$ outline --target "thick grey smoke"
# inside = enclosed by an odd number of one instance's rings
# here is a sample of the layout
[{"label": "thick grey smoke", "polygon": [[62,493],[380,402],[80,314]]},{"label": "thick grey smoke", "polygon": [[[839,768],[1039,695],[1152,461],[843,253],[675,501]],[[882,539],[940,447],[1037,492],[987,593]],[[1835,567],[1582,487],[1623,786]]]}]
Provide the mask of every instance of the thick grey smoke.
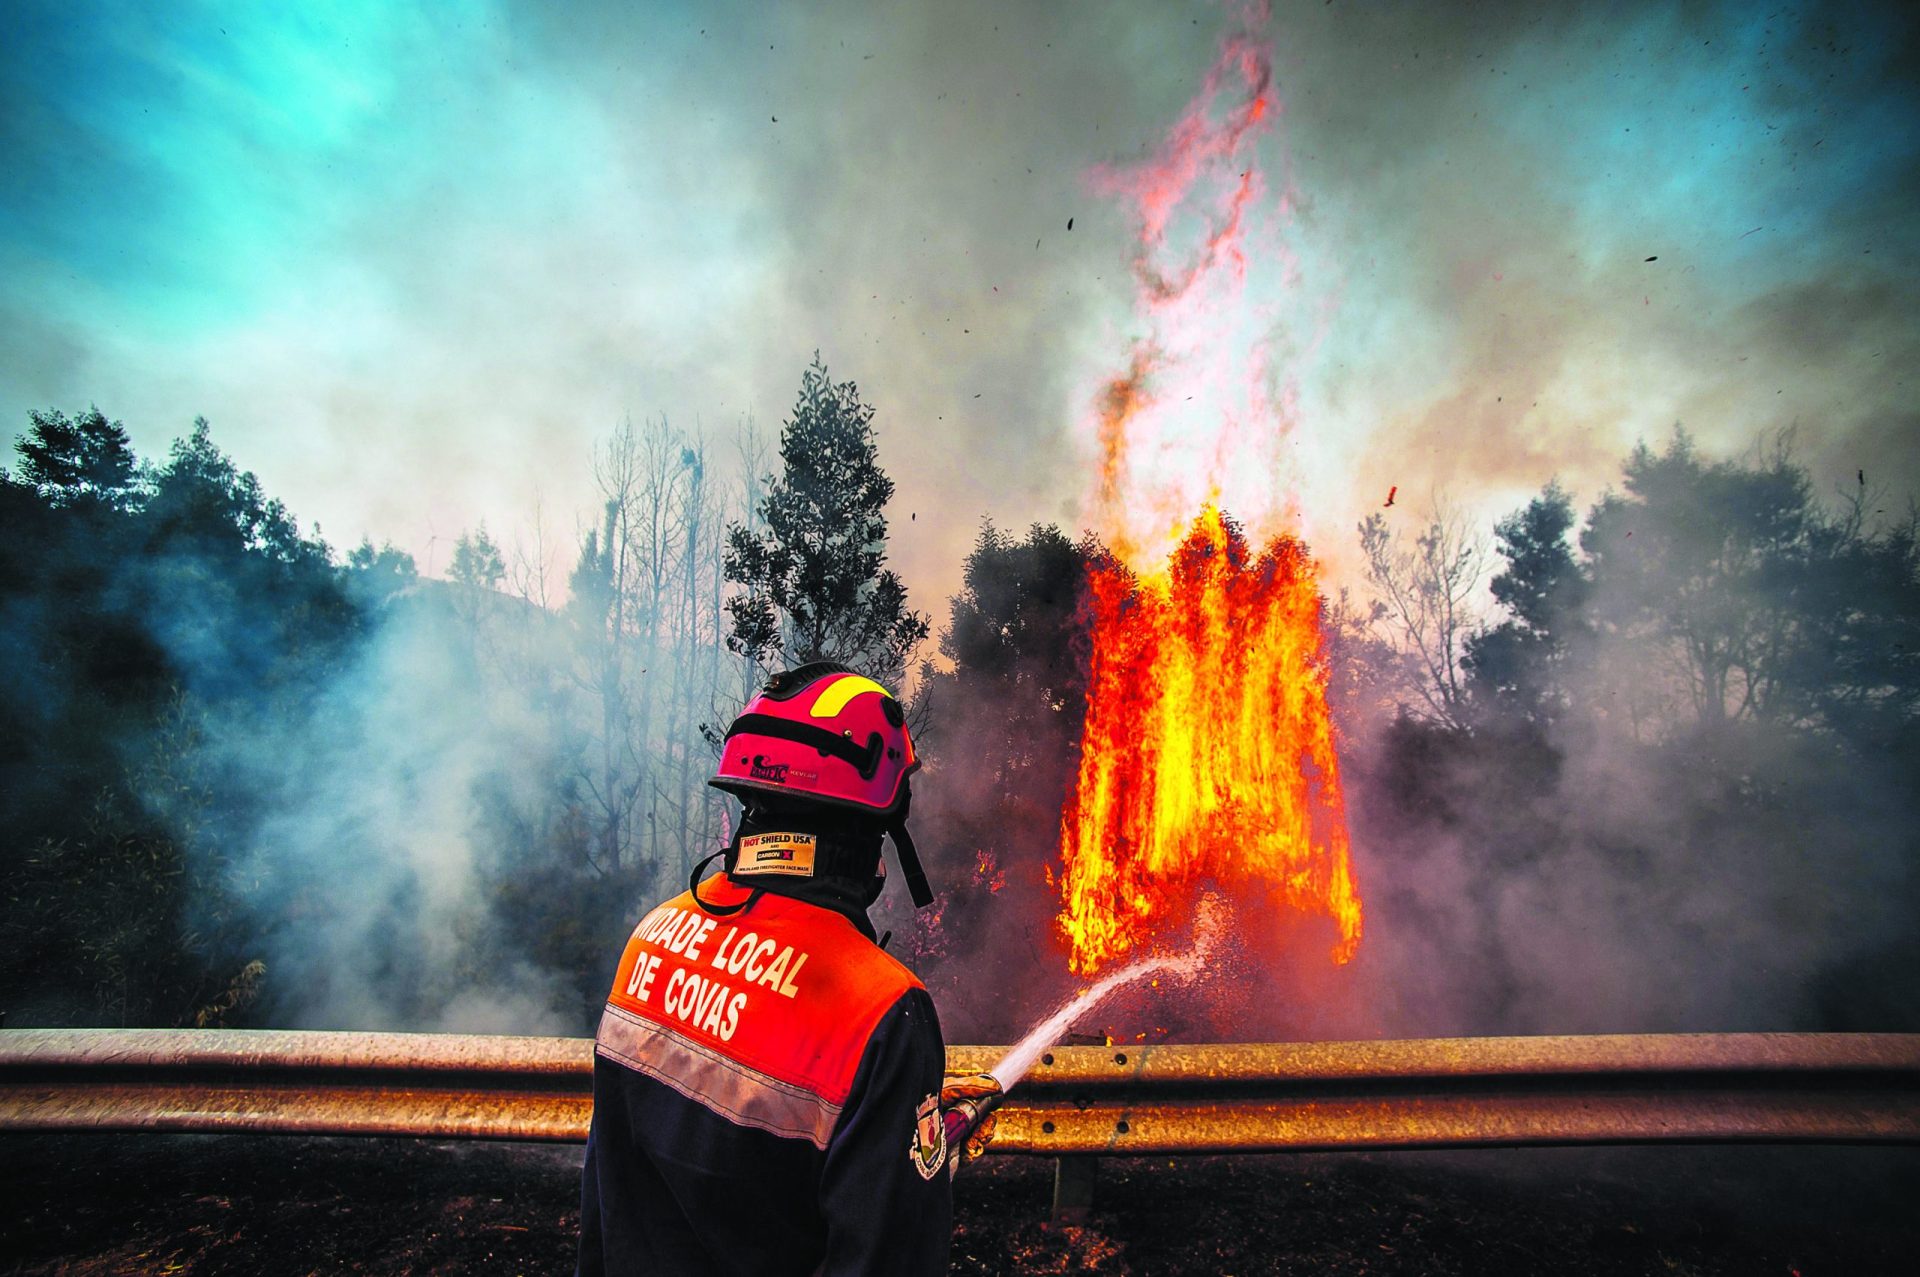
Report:
[{"label": "thick grey smoke", "polygon": [[[260,1016],[283,1027],[546,1033],[589,1031],[626,931],[650,903],[674,893],[721,836],[724,803],[705,785],[713,763],[703,729],[736,713],[749,668],[725,649],[721,541],[752,487],[741,479],[766,460],[749,427],[723,448],[657,420],[617,428],[595,449],[589,468],[608,505],[570,548],[577,566],[565,584],[538,577],[545,559],[537,545],[499,550],[483,530],[460,536],[448,580],[421,579],[392,594],[368,593],[373,579],[350,567],[347,587],[364,605],[359,629],[307,692],[255,695],[202,721],[189,765],[226,796],[220,830],[197,831],[173,821],[179,842],[218,865],[228,887],[217,907],[237,907],[265,965]],[[220,686],[228,654],[199,651],[189,626],[162,635],[187,688]]]},{"label": "thick grey smoke", "polygon": [[[1676,440],[1643,477],[1636,500],[1588,513],[1583,554],[1593,585],[1557,622],[1566,646],[1553,671],[1564,698],[1544,724],[1466,702],[1451,725],[1351,712],[1348,745],[1357,865],[1372,911],[1357,975],[1389,1032],[1538,1032],[1909,1029],[1920,1021],[1920,946],[1912,923],[1916,906],[1911,671],[1901,656],[1919,587],[1909,530],[1870,514],[1850,542],[1842,531],[1862,505],[1832,505],[1788,454],[1756,448],[1735,464],[1685,461]],[[1881,559],[1887,570],[1862,570],[1863,557],[1820,558],[1827,537]],[[1786,539],[1799,511],[1818,529],[1808,540]],[[1783,541],[1742,540],[1740,528],[1769,530]],[[1593,573],[1597,553],[1631,565]],[[1759,492],[1780,500],[1761,515]]]},{"label": "thick grey smoke", "polygon": [[[401,542],[437,573],[456,527],[593,502],[579,457],[599,424],[631,409],[775,416],[815,347],[878,405],[882,461],[897,480],[895,556],[924,611],[951,592],[977,517],[1077,523],[1089,475],[1075,439],[1089,388],[1128,347],[1130,228],[1085,174],[1141,155],[1178,117],[1215,50],[1217,5],[1109,5],[489,6],[455,31],[396,16],[369,64],[317,77],[351,92],[328,137],[261,135],[203,104],[265,100],[292,80],[266,54],[315,51],[266,27],[240,73],[204,55],[214,31],[128,40],[164,83],[234,90],[138,97],[132,77],[75,74],[44,95],[26,73],[49,42],[22,41],[6,57],[25,109],[0,134],[61,229],[0,243],[22,286],[4,301],[0,408],[99,399],[153,430],[202,409],[235,426],[233,449],[303,515]],[[1593,494],[1631,441],[1682,416],[1705,440],[1738,440],[1798,418],[1817,482],[1913,474],[1914,260],[1913,23],[1895,10],[1647,4],[1597,9],[1279,3],[1271,21],[1283,118],[1272,163],[1294,196],[1301,289],[1327,325],[1302,384],[1303,509],[1324,557],[1351,562],[1346,529],[1392,487],[1506,504],[1556,474]],[[1854,960],[1871,972],[1911,895],[1901,780],[1794,738],[1757,737],[1735,758],[1598,731],[1508,756],[1353,722],[1348,742],[1358,861],[1372,927],[1355,964],[1293,992],[1256,963],[1241,1025],[1385,1032],[1817,1021]],[[287,1021],[399,1025],[544,1023],[575,997],[511,958],[533,946],[490,933],[534,911],[507,870],[543,830],[541,776],[575,773],[545,688],[504,686],[447,656],[431,609],[402,603],[302,723],[222,723],[210,749],[255,783],[264,811],[239,864],[272,907],[270,998]],[[1010,883],[944,925],[1001,974],[973,994],[985,1026],[1054,959],[1045,867],[1058,814],[1023,798],[1019,829],[989,870]],[[88,160],[124,152],[195,160],[136,172],[169,200],[135,204],[179,258],[121,252]],[[64,111],[71,82],[112,94],[123,134]],[[924,792],[990,793],[954,748]],[[932,829],[964,883],[988,835]],[[691,801],[683,770],[635,811]],[[72,167],[88,195],[64,204],[52,179]],[[304,121],[306,111],[245,110],[248,119]]]},{"label": "thick grey smoke", "polygon": [[1648,747],[1606,738],[1561,743],[1561,758],[1535,760],[1553,773],[1515,781],[1516,760],[1434,759],[1417,785],[1445,814],[1410,811],[1393,788],[1407,783],[1376,742],[1368,747],[1376,771],[1355,787],[1357,868],[1370,903],[1369,934],[1354,972],[1370,1007],[1354,1023],[1392,1034],[1910,1029],[1913,1020],[1911,800],[1902,767],[1838,758],[1817,744],[1764,738],[1746,743],[1743,757],[1703,757],[1694,744]]},{"label": "thick grey smoke", "polygon": [[557,726],[498,678],[489,678],[472,657],[470,638],[444,603],[445,586],[396,600],[324,690],[311,715],[294,721],[268,719],[222,724],[210,744],[215,764],[249,784],[263,812],[233,860],[237,884],[264,928],[267,1010],[274,1023],[297,1027],[462,1032],[577,1033],[578,1010],[568,1004],[562,974],[543,969],[488,934],[510,902],[499,897],[514,816],[552,802]]}]

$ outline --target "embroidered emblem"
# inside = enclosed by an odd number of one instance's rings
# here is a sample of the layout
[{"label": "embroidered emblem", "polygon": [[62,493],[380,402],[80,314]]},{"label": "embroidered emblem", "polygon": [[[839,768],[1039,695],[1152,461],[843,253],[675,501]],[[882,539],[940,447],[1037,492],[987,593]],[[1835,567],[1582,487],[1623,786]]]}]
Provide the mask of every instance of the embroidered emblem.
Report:
[{"label": "embroidered emblem", "polygon": [[946,1134],[944,1120],[939,1107],[939,1096],[937,1092],[927,1096],[917,1108],[915,1126],[910,1149],[910,1156],[915,1168],[923,1179],[931,1179],[941,1170],[946,1158]]}]

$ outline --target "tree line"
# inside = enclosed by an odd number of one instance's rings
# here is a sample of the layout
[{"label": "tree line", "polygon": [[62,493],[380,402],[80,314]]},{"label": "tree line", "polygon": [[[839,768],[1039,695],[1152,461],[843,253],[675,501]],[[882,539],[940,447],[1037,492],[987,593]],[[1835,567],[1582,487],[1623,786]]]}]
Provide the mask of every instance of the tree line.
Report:
[{"label": "tree line", "polygon": [[1487,558],[1486,543],[1443,510],[1403,546],[1376,512],[1359,529],[1373,595],[1368,611],[1342,618],[1371,649],[1391,697],[1451,729],[1527,724],[1546,729],[1590,717],[1605,718],[1644,742],[1749,722],[1822,731],[1861,747],[1899,746],[1911,738],[1920,683],[1915,650],[1917,519],[1911,506],[1886,517],[1884,494],[1869,492],[1864,473],[1823,501],[1785,433],[1758,442],[1744,458],[1704,459],[1685,430],[1676,429],[1663,451],[1641,444],[1624,460],[1620,483],[1579,519],[1568,494],[1555,482],[1493,528],[1499,568],[1489,586],[1499,617],[1476,624],[1464,604]]},{"label": "tree line", "polygon": [[[34,412],[0,481],[0,635],[10,657],[0,693],[0,827],[7,831],[0,941],[0,1005],[17,1023],[236,1024],[347,1014],[381,1026],[436,1023],[492,970],[506,970],[499,992],[531,977],[568,1027],[589,1023],[608,955],[643,898],[670,888],[725,834],[726,808],[705,783],[723,727],[770,666],[821,658],[851,660],[898,679],[927,627],[884,562],[887,479],[876,462],[871,409],[815,357],[783,433],[777,475],[749,423],[730,466],[716,466],[708,440],[660,418],[614,428],[591,455],[599,515],[579,539],[564,583],[549,579],[547,532],[538,519],[531,544],[501,547],[482,525],[458,536],[444,581],[423,577],[409,554],[368,541],[340,556],[217,446],[204,419],[158,463],[139,458],[124,427],[98,410]],[[409,736],[464,755],[444,766]]]},{"label": "tree line", "polygon": [[[934,919],[896,942],[970,1032],[1011,1032],[1028,1008],[971,978],[983,956],[1047,966],[1060,812],[1076,768],[1088,659],[1083,590],[1099,541],[1038,523],[1019,536],[984,523],[937,636],[886,563],[888,479],[878,460],[871,405],[814,357],[773,449],[748,427],[728,457],[662,418],[616,427],[590,458],[600,504],[563,581],[549,579],[547,531],[505,548],[481,526],[460,535],[443,581],[388,544],[337,554],[216,446],[203,420],[160,461],[145,461],[104,413],[34,412],[0,481],[1,819],[8,834],[0,933],[0,1003],[18,1023],[290,1024],[352,1004],[310,998],[324,966],[288,956],[324,951],[378,992],[381,1026],[440,1025],[463,991],[535,984],[567,1032],[590,1026],[617,940],[644,899],[672,889],[725,835],[729,812],[704,784],[725,721],[772,667],[838,659],[915,686],[912,713],[929,767],[917,786],[920,841],[944,885]],[[1636,909],[1669,918],[1703,910],[1702,883],[1804,947],[1791,971],[1761,967],[1752,943],[1702,931],[1681,958],[1710,967],[1728,951],[1720,989],[1666,1006],[1689,1028],[1734,1006],[1813,1027],[1910,1027],[1920,1022],[1920,949],[1910,931],[1864,924],[1850,946],[1821,942],[1809,928],[1919,905],[1910,789],[1920,688],[1920,548],[1915,518],[1861,483],[1823,497],[1783,436],[1732,459],[1709,459],[1680,432],[1624,458],[1618,484],[1582,513],[1555,483],[1485,532],[1444,509],[1407,531],[1377,513],[1357,528],[1365,578],[1327,603],[1330,683],[1370,916],[1388,980],[1437,968],[1407,937],[1443,944],[1471,1004],[1405,1014],[1403,1032],[1562,1026],[1569,982],[1498,902],[1607,898],[1593,925],[1627,949]],[[397,752],[376,774],[390,819],[327,820],[309,843],[289,834],[289,794],[380,735],[363,722],[428,671],[468,767],[436,790],[434,758]],[[398,868],[326,880],[335,850],[356,843],[403,848]],[[458,840],[460,856],[408,858],[409,841]],[[1830,865],[1824,912],[1790,916]],[[438,803],[452,813],[416,831],[407,812]]]}]

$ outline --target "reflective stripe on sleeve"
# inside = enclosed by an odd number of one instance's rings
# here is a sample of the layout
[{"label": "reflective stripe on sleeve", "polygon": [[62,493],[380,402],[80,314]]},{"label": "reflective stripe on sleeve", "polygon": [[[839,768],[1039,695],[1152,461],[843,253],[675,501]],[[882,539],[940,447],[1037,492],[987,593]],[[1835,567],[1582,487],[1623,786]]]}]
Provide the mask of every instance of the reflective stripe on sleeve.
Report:
[{"label": "reflective stripe on sleeve", "polygon": [[678,1033],[672,1027],[649,1021],[610,1003],[606,1006],[596,1038],[596,1053],[653,1078],[734,1123],[786,1137],[804,1139],[824,1151],[843,1108],[805,1089],[748,1067]]}]

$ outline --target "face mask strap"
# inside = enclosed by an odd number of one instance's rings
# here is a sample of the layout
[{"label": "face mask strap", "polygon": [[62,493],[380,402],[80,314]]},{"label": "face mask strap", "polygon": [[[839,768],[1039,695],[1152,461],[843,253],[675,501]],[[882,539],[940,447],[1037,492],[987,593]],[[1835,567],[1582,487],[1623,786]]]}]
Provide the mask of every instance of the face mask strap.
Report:
[{"label": "face mask strap", "polygon": [[737,844],[738,834],[734,844],[715,852],[696,864],[691,871],[689,879],[689,890],[696,906],[709,915],[719,917],[731,916],[748,910],[764,893],[763,888],[754,887],[745,900],[731,905],[710,903],[702,899],[698,889],[702,881],[701,874],[714,860],[722,857]]}]

